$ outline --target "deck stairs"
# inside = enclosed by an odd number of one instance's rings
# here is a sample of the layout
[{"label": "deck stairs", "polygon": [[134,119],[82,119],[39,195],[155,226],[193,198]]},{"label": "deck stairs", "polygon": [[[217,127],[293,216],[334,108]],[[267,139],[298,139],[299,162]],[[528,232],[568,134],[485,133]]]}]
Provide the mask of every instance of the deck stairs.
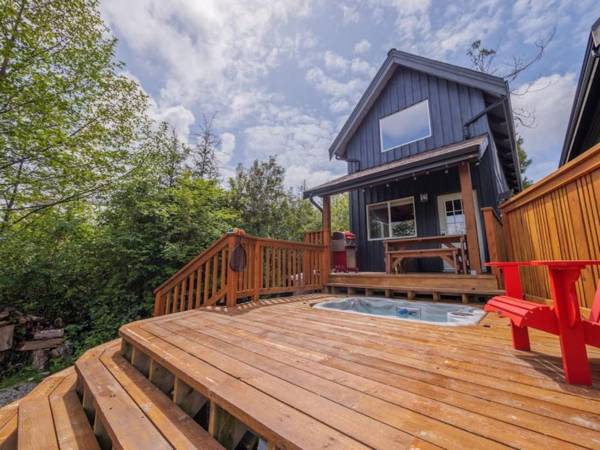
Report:
[{"label": "deck stairs", "polygon": [[[228,434],[224,447],[208,431],[209,408],[205,399],[179,385],[176,393],[174,384],[169,382],[169,376],[161,376],[159,366],[145,367],[138,354],[135,367],[130,358],[136,355],[122,353],[122,344],[120,339],[89,350],[77,360],[74,366],[47,377],[30,393],[20,400],[0,409],[0,449],[38,450],[53,449],[84,449],[88,450],[121,449],[206,449],[243,448],[244,440],[249,441],[250,437],[239,428]],[[151,380],[149,370],[153,371]]]}]

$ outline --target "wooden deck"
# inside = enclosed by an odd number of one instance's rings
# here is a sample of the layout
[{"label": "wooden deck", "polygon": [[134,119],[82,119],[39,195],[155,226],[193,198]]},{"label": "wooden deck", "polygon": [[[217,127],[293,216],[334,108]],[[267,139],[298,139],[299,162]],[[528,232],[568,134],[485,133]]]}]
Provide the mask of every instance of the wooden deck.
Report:
[{"label": "wooden deck", "polygon": [[230,414],[269,443],[270,448],[451,448],[455,449],[512,448],[551,449],[600,448],[600,350],[589,349],[594,376],[594,388],[573,386],[564,384],[558,342],[555,337],[532,331],[533,353],[512,351],[508,322],[488,314],[478,326],[446,327],[350,314],[312,308],[310,304],[330,298],[326,295],[310,295],[264,301],[239,307],[227,313],[222,309],[187,311],[129,324],[121,329],[124,356],[146,375],[154,379],[164,392],[177,391],[178,382],[211,401],[211,416],[222,410]]},{"label": "wooden deck", "polygon": [[459,298],[465,303],[469,302],[473,297],[497,295],[503,293],[498,287],[497,278],[493,275],[485,274],[475,275],[444,273],[412,273],[390,274],[379,272],[358,272],[354,273],[331,273],[327,286],[334,293],[341,290],[345,293],[351,294],[358,289],[368,295],[372,293],[383,294],[390,296],[397,294],[413,300],[418,296],[435,300],[439,300],[443,297],[454,298]]}]

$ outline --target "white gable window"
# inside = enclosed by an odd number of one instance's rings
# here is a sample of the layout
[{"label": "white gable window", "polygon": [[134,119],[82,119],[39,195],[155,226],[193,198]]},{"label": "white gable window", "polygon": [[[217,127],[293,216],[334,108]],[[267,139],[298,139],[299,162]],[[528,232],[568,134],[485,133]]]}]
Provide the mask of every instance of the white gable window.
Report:
[{"label": "white gable window", "polygon": [[389,115],[380,119],[380,130],[381,152],[387,151],[431,136],[431,129],[428,100],[424,100],[395,113]]},{"label": "white gable window", "polygon": [[394,238],[413,237],[417,235],[415,216],[414,197],[409,197],[400,199],[367,205],[368,240],[378,240],[390,238]]}]

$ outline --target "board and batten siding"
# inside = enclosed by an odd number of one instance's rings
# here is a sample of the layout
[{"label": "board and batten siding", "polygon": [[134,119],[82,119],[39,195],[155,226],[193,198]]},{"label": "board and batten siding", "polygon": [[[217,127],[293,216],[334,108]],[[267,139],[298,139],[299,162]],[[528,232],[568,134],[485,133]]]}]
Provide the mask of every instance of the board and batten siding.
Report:
[{"label": "board and batten siding", "polygon": [[[398,160],[404,157],[454,143],[464,141],[463,124],[485,108],[483,94],[480,90],[462,85],[420,72],[399,66],[396,70],[349,142],[346,157],[351,160],[358,160],[360,164],[349,162],[349,173]],[[429,100],[429,107],[432,135],[428,138],[411,143],[385,152],[381,152],[379,119],[383,117],[401,110],[426,99]],[[468,128],[472,137],[488,132],[487,116],[483,117]]]},{"label": "board and batten siding", "polygon": [[[465,140],[463,124],[485,108],[483,93],[479,90],[402,67],[398,67],[349,143],[347,158],[358,162],[348,162],[349,173],[401,159],[408,156]],[[391,183],[350,192],[350,228],[357,236],[359,269],[366,271],[384,271],[383,241],[368,241],[366,210],[370,204],[414,195],[418,236],[431,236],[440,234],[437,206],[437,195],[461,192],[457,168],[450,168],[447,174],[443,171]],[[381,153],[379,129],[379,119],[427,98],[429,102],[432,137]],[[487,207],[498,208],[498,195],[508,189],[506,179],[502,171],[485,115],[469,127],[470,136],[476,136],[486,133],[490,136],[489,145],[478,164],[471,166],[472,182],[480,208]],[[441,263],[432,260],[415,262],[417,270],[434,271],[441,270]],[[428,202],[419,202],[419,193],[428,193]]]},{"label": "board and batten siding", "polygon": [[[452,194],[460,192],[460,185],[457,167],[448,168],[448,174],[442,171],[420,176],[415,180],[411,178],[363,189],[354,190],[350,192],[349,212],[351,230],[357,235],[357,248],[359,269],[363,271],[384,271],[383,240],[368,241],[367,205],[407,197],[414,197],[415,211],[418,236],[435,236],[440,234],[439,219],[437,199],[438,195]],[[472,164],[472,182],[480,209],[485,207],[497,208],[497,196],[494,186],[484,174],[491,170],[490,155],[485,155],[478,167]],[[438,271],[442,269],[441,262],[432,260],[413,262],[412,270],[429,271]],[[487,249],[485,233],[482,229],[485,254],[487,259]],[[429,200],[422,202],[419,198],[421,193],[426,193]],[[480,223],[484,224],[484,220],[480,210]]]}]

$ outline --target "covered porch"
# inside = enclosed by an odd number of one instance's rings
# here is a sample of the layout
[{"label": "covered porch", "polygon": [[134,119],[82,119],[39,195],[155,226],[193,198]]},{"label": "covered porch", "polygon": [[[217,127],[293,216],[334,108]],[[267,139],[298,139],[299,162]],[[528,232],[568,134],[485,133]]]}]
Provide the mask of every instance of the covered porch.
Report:
[{"label": "covered porch", "polygon": [[489,296],[498,291],[497,278],[489,274],[484,264],[490,258],[485,231],[493,232],[494,213],[498,195],[491,180],[482,179],[488,159],[483,156],[488,145],[487,137],[483,136],[361,171],[355,172],[306,191],[305,197],[322,197],[323,229],[323,245],[330,246],[331,226],[330,196],[349,191],[351,198],[351,231],[357,235],[357,258],[359,274],[331,273],[328,281],[333,289],[349,283],[358,289],[362,286],[369,293],[375,285],[389,295],[398,289],[410,297],[425,290],[436,299],[439,295],[477,291]]}]

